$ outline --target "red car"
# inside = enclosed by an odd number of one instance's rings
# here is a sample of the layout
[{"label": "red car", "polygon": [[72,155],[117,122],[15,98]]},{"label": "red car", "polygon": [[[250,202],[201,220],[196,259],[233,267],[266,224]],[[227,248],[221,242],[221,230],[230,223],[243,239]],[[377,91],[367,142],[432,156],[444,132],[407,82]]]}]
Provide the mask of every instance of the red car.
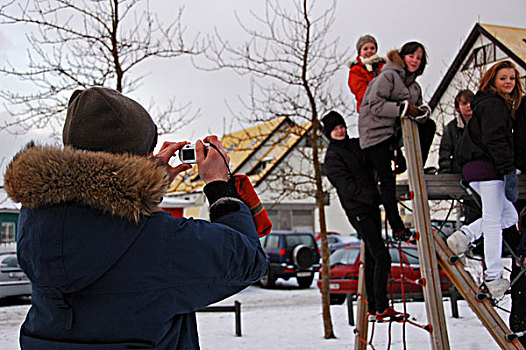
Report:
[{"label": "red car", "polygon": [[[341,304],[345,301],[347,293],[356,295],[358,283],[360,246],[353,244],[337,250],[330,255],[330,296],[331,304]],[[402,245],[402,251],[403,273],[409,281],[404,281],[404,289],[406,298],[414,300],[423,300],[423,295],[422,286],[412,282],[420,280],[421,278],[417,247],[413,245]],[[402,294],[400,277],[402,269],[400,265],[400,255],[398,247],[390,247],[389,250],[392,261],[390,277],[388,283],[388,295],[393,294],[394,298],[400,298]],[[441,289],[443,294],[447,295],[453,285],[442,270],[439,270],[440,282]],[[317,284],[321,291],[321,284],[322,272],[320,268]]]}]

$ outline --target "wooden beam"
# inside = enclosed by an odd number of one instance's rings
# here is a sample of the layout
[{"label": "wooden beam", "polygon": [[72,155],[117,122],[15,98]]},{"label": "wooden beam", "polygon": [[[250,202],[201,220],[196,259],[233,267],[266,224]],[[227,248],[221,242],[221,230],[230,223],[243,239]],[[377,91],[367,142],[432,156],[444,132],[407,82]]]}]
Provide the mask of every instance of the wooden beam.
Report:
[{"label": "wooden beam", "polygon": [[364,267],[365,253],[365,245],[362,239],[360,250],[359,274],[357,295],[357,311],[355,335],[354,350],[367,350],[368,332],[367,305],[366,300],[365,275]]},{"label": "wooden beam", "polygon": [[431,340],[431,348],[437,350],[446,350],[450,349],[440,286],[440,281],[438,273],[438,266],[429,211],[426,183],[424,179],[422,154],[421,153],[418,129],[416,124],[405,117],[402,121],[402,126],[405,152],[407,161],[409,181],[409,186],[413,194],[413,215],[416,231],[418,235],[417,243],[420,263],[421,276],[425,279],[425,283],[423,287],[425,303],[428,321],[433,330],[429,332]]},{"label": "wooden beam", "polygon": [[[446,200],[467,198],[468,194],[461,188],[460,183],[462,176],[461,174],[439,174],[435,175],[427,174],[424,177],[427,189],[428,199],[433,200]],[[397,195],[400,197],[409,193],[409,183],[408,179],[402,179],[397,181]],[[519,199],[526,199],[526,174],[521,174],[519,177]]]},{"label": "wooden beam", "polygon": [[482,302],[475,300],[478,292],[478,287],[475,283],[470,273],[465,270],[459,260],[454,264],[449,264],[449,257],[454,255],[449,248],[443,238],[439,235],[435,235],[434,238],[438,259],[440,266],[446,273],[448,277],[457,288],[460,293],[497,343],[501,349],[525,349],[517,339],[512,344],[506,341],[506,335],[512,333],[491,304],[488,298]]}]

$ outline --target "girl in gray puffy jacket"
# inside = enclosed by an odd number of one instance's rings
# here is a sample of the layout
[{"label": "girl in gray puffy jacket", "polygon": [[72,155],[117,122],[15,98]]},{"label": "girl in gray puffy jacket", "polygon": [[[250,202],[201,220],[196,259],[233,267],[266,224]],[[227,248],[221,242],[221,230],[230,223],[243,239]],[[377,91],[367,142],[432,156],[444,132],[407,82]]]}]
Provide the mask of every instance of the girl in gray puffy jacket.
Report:
[{"label": "girl in gray puffy jacket", "polygon": [[[364,149],[379,177],[382,200],[386,213],[387,218],[395,239],[405,240],[410,238],[410,232],[405,227],[398,211],[395,183],[395,172],[400,173],[406,170],[405,161],[400,151],[402,135],[401,131],[400,116],[405,115],[418,121],[418,125],[423,156],[425,164],[437,124],[425,116],[429,112],[427,107],[422,107],[422,95],[420,85],[416,82],[416,78],[423,73],[427,60],[425,48],[419,42],[408,42],[399,50],[394,50],[388,53],[388,62],[383,68],[381,74],[370,82],[362,103],[360,111],[359,125],[360,147]],[[395,161],[395,170],[392,169],[392,161]]]}]

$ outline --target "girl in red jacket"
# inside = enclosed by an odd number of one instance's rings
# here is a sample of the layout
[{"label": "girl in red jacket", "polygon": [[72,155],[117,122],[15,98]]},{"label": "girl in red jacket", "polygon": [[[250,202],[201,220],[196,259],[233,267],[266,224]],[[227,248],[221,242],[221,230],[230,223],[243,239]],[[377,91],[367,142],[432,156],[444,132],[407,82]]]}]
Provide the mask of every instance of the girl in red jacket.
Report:
[{"label": "girl in red jacket", "polygon": [[377,55],[377,43],[375,38],[370,35],[364,35],[358,39],[356,46],[358,55],[356,59],[348,64],[350,69],[349,73],[348,84],[351,91],[355,96],[357,103],[357,110],[358,112],[369,82],[378,75],[387,61]]}]

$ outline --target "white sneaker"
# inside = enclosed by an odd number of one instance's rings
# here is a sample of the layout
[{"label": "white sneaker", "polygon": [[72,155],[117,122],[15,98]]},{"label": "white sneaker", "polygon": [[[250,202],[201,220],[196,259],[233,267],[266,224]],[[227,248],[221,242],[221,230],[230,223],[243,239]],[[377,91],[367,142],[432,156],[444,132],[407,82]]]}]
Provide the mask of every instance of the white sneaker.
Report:
[{"label": "white sneaker", "polygon": [[463,232],[461,230],[457,230],[447,238],[447,243],[448,247],[452,250],[455,255],[458,255],[464,252],[468,249],[470,242],[470,240],[468,236]]},{"label": "white sneaker", "polygon": [[489,292],[494,299],[498,299],[502,298],[507,290],[509,289],[510,285],[510,281],[504,278],[497,278],[497,279],[489,281],[484,282]]}]

